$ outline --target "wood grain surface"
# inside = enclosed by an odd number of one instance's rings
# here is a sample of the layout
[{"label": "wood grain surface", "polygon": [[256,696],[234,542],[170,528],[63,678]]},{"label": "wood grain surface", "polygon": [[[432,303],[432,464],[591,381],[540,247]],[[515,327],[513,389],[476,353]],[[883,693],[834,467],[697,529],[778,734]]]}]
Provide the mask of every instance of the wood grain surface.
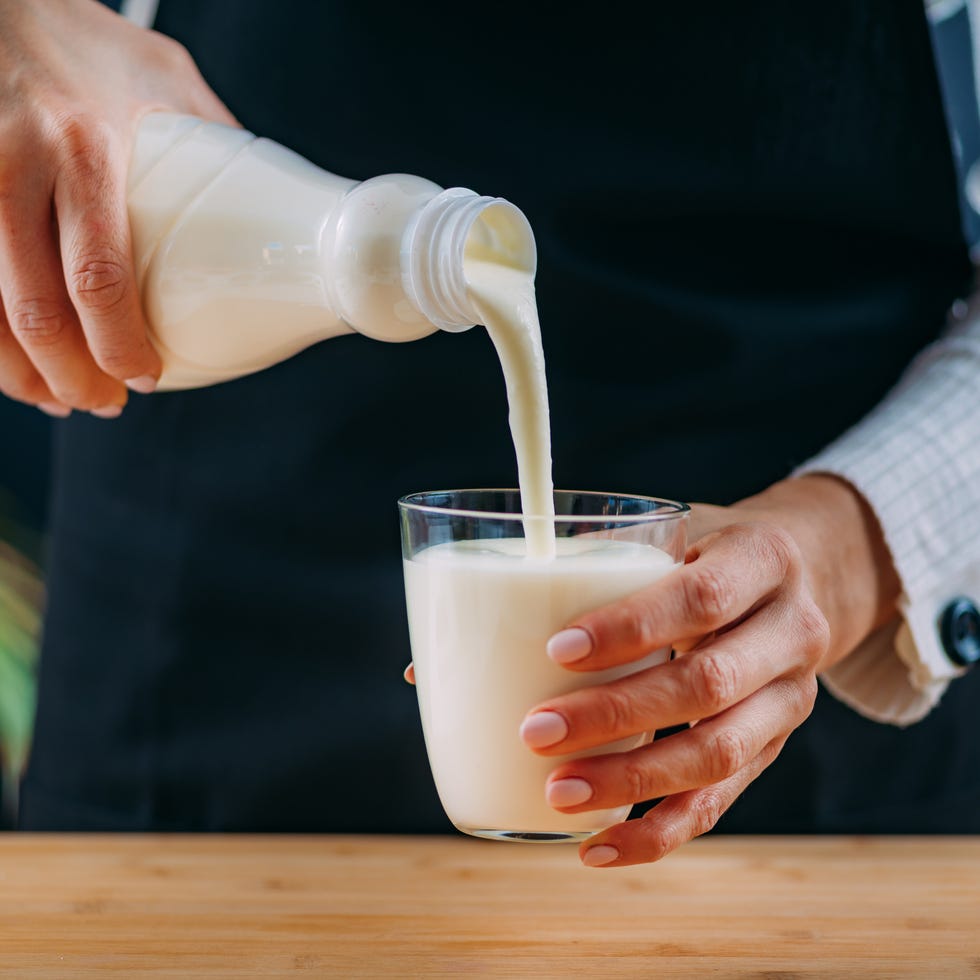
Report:
[{"label": "wood grain surface", "polygon": [[710,838],[696,841],[655,865],[615,870],[581,868],[574,848],[486,842],[455,837],[83,836],[0,834],[0,977],[27,980],[42,978],[471,977],[631,977],[882,978],[980,978],[980,840],[973,838]]}]

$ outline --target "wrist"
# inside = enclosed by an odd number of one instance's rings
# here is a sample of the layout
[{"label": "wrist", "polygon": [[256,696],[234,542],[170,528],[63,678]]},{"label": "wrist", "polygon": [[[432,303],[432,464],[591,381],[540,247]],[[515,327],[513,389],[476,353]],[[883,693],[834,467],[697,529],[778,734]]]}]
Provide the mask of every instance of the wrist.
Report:
[{"label": "wrist", "polygon": [[779,482],[736,505],[736,509],[752,512],[789,532],[800,547],[809,584],[815,600],[827,618],[831,631],[831,643],[823,669],[842,659],[871,633],[896,615],[901,584],[877,518],[864,497],[846,481],[830,474],[810,474]]}]

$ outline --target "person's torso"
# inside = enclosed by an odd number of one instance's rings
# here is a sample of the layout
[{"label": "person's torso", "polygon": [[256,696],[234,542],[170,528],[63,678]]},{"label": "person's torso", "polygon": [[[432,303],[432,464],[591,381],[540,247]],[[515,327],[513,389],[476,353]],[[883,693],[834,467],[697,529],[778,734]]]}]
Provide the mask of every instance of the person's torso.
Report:
[{"label": "person's torso", "polygon": [[[965,288],[969,268],[959,230],[952,163],[923,14],[917,1],[663,5],[642,30],[631,5],[608,5],[589,16],[510,3],[470,17],[456,5],[162,0],[156,26],[186,44],[215,89],[247,128],[292,147],[326,169],[357,179],[398,170],[508,198],[528,214],[539,248],[538,292],[552,405],[556,485],[730,502],[779,478],[858,419],[882,397],[915,353],[939,333],[947,306]],[[501,375],[485,331],[478,329],[397,346],[351,337],[326,342],[269,371],[213,389],[135,399],[118,423],[74,418],[60,429],[50,611],[36,759],[26,792],[90,800],[100,819],[163,827],[413,829],[444,828],[427,772],[412,693],[399,679],[408,654],[394,501],[401,493],[443,486],[512,485],[516,476]],[[814,745],[800,737],[793,765],[814,768],[829,707],[811,721]],[[93,767],[73,776],[57,758],[71,738],[93,755]],[[796,776],[778,762],[757,792],[762,804]],[[803,801],[774,828],[813,818],[812,800]],[[746,811],[749,827],[766,825],[766,804]],[[830,785],[823,813],[848,804]]]}]

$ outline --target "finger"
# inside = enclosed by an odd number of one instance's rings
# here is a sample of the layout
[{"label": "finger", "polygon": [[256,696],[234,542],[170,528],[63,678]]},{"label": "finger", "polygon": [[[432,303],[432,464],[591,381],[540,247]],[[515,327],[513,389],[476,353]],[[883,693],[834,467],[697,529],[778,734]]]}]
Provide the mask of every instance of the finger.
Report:
[{"label": "finger", "polygon": [[10,332],[44,381],[54,400],[73,407],[104,412],[114,406],[117,414],[126,397],[123,387],[99,370],[90,354],[67,294],[51,222],[50,203],[43,183],[20,181],[19,194],[5,196],[0,213],[0,288]]},{"label": "finger", "polygon": [[628,752],[591,756],[569,761],[556,768],[546,783],[546,798],[551,806],[565,813],[626,805],[680,793],[722,782],[745,768],[776,738],[784,737],[809,717],[816,695],[816,682],[813,674],[779,679],[731,708],[688,729]]},{"label": "finger", "polygon": [[414,686],[416,683],[414,664],[410,662],[408,666],[405,669],[403,676],[406,682]]},{"label": "finger", "polygon": [[112,136],[76,119],[62,136],[62,162],[55,181],[54,199],[58,220],[62,261],[70,298],[78,314],[84,334],[96,363],[106,374],[145,394],[154,390],[163,365],[150,342],[137,287],[126,200],[126,178],[128,161]]},{"label": "finger", "polygon": [[820,656],[825,640],[821,616],[807,599],[784,599],[763,605],[750,619],[682,657],[601,685],[580,689],[544,702],[531,709],[521,727],[521,736],[527,746],[542,755],[560,755],[605,745],[627,737],[711,717],[741,701],[785,673],[810,668]]},{"label": "finger", "polygon": [[57,402],[48,387],[10,331],[0,297],[0,392],[17,401],[36,406],[53,417],[64,417],[70,414],[71,409]]},{"label": "finger", "polygon": [[684,647],[686,641],[698,641],[707,634],[731,625],[787,582],[799,577],[798,548],[787,533],[764,524],[735,524],[704,538],[689,549],[688,563],[639,592],[580,617],[547,643],[550,658],[571,670],[597,670],[641,659],[652,651],[674,644]]},{"label": "finger", "polygon": [[579,854],[583,864],[593,867],[620,867],[659,860],[686,842],[711,830],[722,816],[755,778],[775,759],[785,743],[785,738],[770,742],[754,760],[737,773],[722,782],[669,797],[637,819],[621,823],[594,836],[580,846]]}]

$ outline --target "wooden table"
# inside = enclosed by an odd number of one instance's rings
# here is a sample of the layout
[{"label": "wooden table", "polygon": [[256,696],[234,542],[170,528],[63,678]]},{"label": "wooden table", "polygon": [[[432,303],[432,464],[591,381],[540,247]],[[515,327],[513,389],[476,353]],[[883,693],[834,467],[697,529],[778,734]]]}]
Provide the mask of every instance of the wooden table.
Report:
[{"label": "wooden table", "polygon": [[461,977],[753,977],[777,980],[804,978],[980,978],[980,838],[709,838],[693,842],[657,865],[615,870],[584,869],[570,847],[493,843],[454,837],[35,836],[0,834],[0,977],[18,980],[42,978]]}]

